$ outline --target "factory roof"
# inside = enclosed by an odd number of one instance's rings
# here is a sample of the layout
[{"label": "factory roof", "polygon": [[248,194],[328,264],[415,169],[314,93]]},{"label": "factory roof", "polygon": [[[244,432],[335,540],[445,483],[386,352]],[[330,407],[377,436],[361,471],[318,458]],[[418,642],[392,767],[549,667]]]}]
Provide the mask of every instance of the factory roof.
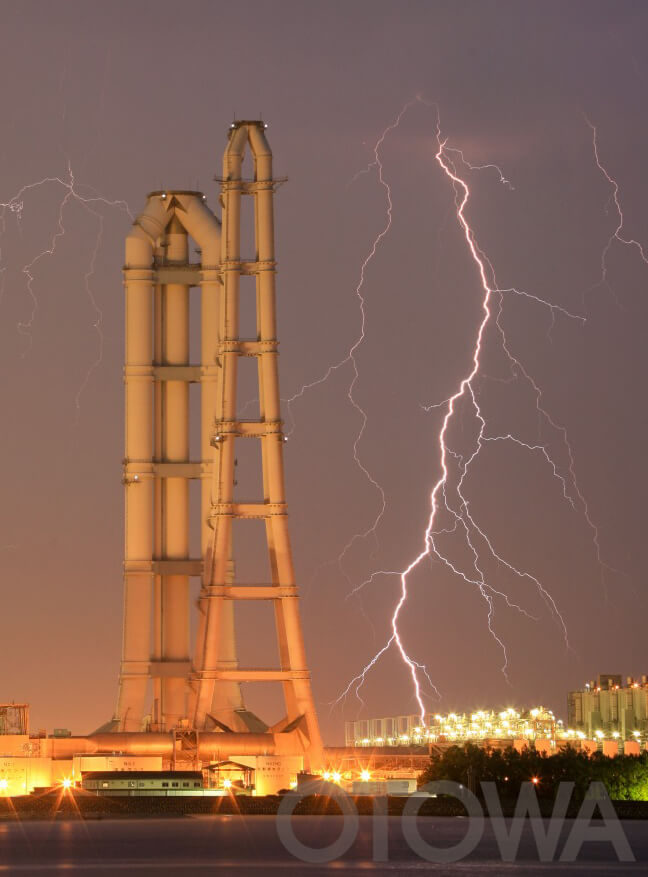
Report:
[{"label": "factory roof", "polygon": [[202,780],[202,772],[198,771],[141,771],[135,770],[131,771],[125,770],[123,771],[82,771],[82,775],[84,779],[99,779],[103,780],[122,779],[129,779],[136,778],[141,780],[146,779],[167,779],[190,780]]}]

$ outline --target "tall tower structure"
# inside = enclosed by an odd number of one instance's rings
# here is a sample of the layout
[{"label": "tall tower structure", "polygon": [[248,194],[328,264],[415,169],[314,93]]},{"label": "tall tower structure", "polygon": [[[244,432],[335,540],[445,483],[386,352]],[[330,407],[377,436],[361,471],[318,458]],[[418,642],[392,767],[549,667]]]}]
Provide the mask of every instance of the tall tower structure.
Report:
[{"label": "tall tower structure", "polygon": [[[202,728],[211,709],[216,716],[224,698],[220,687],[227,682],[282,682],[286,709],[285,726],[300,721],[311,744],[321,745],[304,648],[289,535],[283,471],[283,441],[278,374],[275,293],[275,273],[272,156],[261,121],[233,123],[224,157],[221,196],[223,229],[221,267],[223,286],[219,308],[219,365],[213,443],[216,456],[213,467],[211,522],[214,535],[200,599],[200,621],[194,669],[194,725]],[[228,667],[217,634],[228,600],[269,600],[273,601],[280,660],[279,668],[238,669]],[[261,584],[232,585],[228,583],[228,561],[232,556],[232,531],[234,520],[264,519],[272,581]],[[234,501],[235,450],[237,441],[255,439],[260,445],[263,479],[261,501],[245,503]],[[260,417],[256,422],[237,419],[237,370],[240,356],[251,356],[257,358]],[[256,339],[242,339],[239,334],[240,277],[246,273],[256,276]],[[245,195],[254,197],[255,258],[249,262],[241,259],[241,200]],[[244,150],[249,144],[253,158],[254,178],[245,182],[241,175]]]},{"label": "tall tower structure", "polygon": [[[124,464],[126,522],[124,578],[124,631],[119,700],[111,731],[212,731],[282,735],[281,751],[321,752],[321,742],[305,654],[289,536],[283,470],[284,439],[280,410],[276,327],[272,157],[262,121],[240,121],[231,125],[221,180],[222,228],[198,191],[153,192],[127,240],[124,272],[126,292],[126,456]],[[243,668],[238,665],[234,632],[234,604],[254,599],[273,602],[280,665],[274,667]],[[234,584],[233,522],[263,519],[271,572],[268,582]],[[285,718],[271,728],[245,709],[241,686],[248,682],[281,682],[285,701]],[[258,498],[250,502],[234,501],[236,443],[244,440],[258,443],[263,475]],[[257,359],[260,418],[244,421],[237,416],[237,375],[240,356]],[[257,329],[255,338],[239,337],[240,277],[255,276]],[[201,286],[201,363],[190,363],[190,289]],[[200,460],[190,460],[190,383],[200,383]],[[241,254],[241,198],[254,198],[255,254]],[[190,576],[201,576],[196,642],[190,643]],[[190,520],[190,480],[201,480],[200,521]],[[255,173],[250,181],[242,179],[243,152],[250,146]],[[201,557],[190,557],[191,533],[200,528]],[[201,260],[190,262],[190,238],[194,241]]]},{"label": "tall tower structure", "polygon": [[[218,294],[220,286],[220,223],[207,207],[202,193],[190,191],[151,192],[145,210],[138,216],[126,241],[125,287],[126,307],[125,418],[126,423],[124,472],[125,500],[124,623],[119,699],[114,729],[137,732],[145,726],[157,730],[171,729],[187,719],[191,662],[189,577],[201,576],[211,534],[207,522],[210,506],[211,474],[211,427],[215,403]],[[192,365],[189,357],[190,287],[201,286],[201,363]],[[201,459],[192,461],[189,456],[190,425],[189,388],[191,383],[200,383]],[[192,478],[202,481],[200,522],[189,520],[189,485]],[[191,525],[201,528],[201,555],[192,558],[189,553]],[[223,618],[220,640],[233,646],[233,616]],[[189,262],[189,235],[200,250],[200,262]]]}]

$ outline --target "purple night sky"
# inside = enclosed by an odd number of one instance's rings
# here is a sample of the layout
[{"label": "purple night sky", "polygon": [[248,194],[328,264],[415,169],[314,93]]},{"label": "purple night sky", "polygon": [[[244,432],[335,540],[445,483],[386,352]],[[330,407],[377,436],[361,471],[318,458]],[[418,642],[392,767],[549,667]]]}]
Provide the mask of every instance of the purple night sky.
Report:
[{"label": "purple night sky", "polygon": [[[123,242],[131,222],[124,208],[70,198],[63,206],[63,229],[49,255],[66,189],[55,181],[19,191],[47,177],[68,180],[68,162],[81,195],[126,202],[135,215],[153,188],[201,188],[216,213],[222,153],[231,118],[265,118],[277,175],[290,177],[276,196],[281,396],[290,397],[344,359],[361,332],[357,287],[362,266],[387,218],[386,191],[371,163],[375,141],[417,94],[439,105],[442,135],[474,165],[498,164],[513,188],[504,185],[493,168],[465,172],[472,192],[466,215],[503,288],[514,287],[559,306],[557,310],[513,293],[505,294],[501,321],[509,348],[542,388],[542,404],[570,438],[580,501],[562,434],[542,419],[529,383],[512,372],[495,331],[487,330],[476,393],[492,436],[510,434],[541,449],[530,451],[511,441],[487,443],[463,484],[472,514],[506,560],[540,579],[563,615],[572,649],[533,583],[483,555],[486,580],[535,617],[526,617],[495,598],[493,627],[508,651],[508,682],[502,672],[503,652],[487,629],[488,606],[477,588],[428,560],[413,575],[400,626],[409,654],[426,666],[442,697],[425,696],[432,712],[543,704],[565,716],[566,691],[603,672],[646,674],[645,496],[648,268],[638,247],[610,239],[619,223],[611,185],[596,164],[589,121],[597,127],[600,161],[617,183],[625,222],[620,236],[648,244],[648,125],[646,119],[648,8],[641,2],[464,0],[242,1],[5,2],[2,6],[0,181],[0,399],[2,447],[0,521],[0,701],[30,701],[33,726],[89,732],[111,716],[116,698],[122,622]],[[396,577],[377,577],[355,597],[347,594],[376,570],[400,570],[421,551],[431,488],[440,475],[438,436],[445,410],[421,407],[447,399],[468,371],[482,307],[480,283],[455,213],[453,186],[436,162],[436,111],[416,101],[382,143],[381,157],[393,204],[392,224],[365,271],[366,335],[355,353],[359,375],[353,393],[368,419],[357,449],[363,464],[384,489],[388,504],[374,537],[355,539],[340,568],[336,559],[349,540],[370,528],[380,509],[380,495],[352,458],[362,419],[346,397],[354,372],[349,362],[291,404],[295,428],[286,447],[287,491],[308,656],[325,742],[341,742],[344,719],[417,712],[409,675],[392,648],[371,671],[361,695],[331,704],[388,638],[399,587]],[[248,667],[276,659],[271,610],[241,611],[238,657]],[[475,447],[475,419],[464,405],[449,432],[454,450],[467,458]],[[263,576],[262,559],[256,541],[241,547],[240,578]],[[449,558],[469,572],[473,560],[456,532],[439,538]],[[278,710],[254,692],[249,705],[274,722]],[[542,448],[557,464],[556,478]]]}]

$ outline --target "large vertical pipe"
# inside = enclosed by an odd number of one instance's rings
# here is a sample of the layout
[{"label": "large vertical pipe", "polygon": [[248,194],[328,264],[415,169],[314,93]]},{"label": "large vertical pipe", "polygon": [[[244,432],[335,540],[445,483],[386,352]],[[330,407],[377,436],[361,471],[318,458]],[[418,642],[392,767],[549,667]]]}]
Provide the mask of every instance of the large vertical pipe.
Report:
[{"label": "large vertical pipe", "polygon": [[201,258],[200,285],[200,324],[201,328],[200,357],[201,372],[200,379],[200,402],[201,418],[200,437],[201,459],[201,555],[204,559],[211,544],[212,531],[209,525],[209,515],[211,508],[211,474],[213,453],[211,445],[216,409],[217,378],[220,368],[218,358],[219,327],[221,236],[220,223],[203,202],[205,197],[181,195],[180,199],[184,208],[182,215],[184,226],[199,246]]},{"label": "large vertical pipe", "polygon": [[[223,369],[222,361],[216,363],[219,340],[219,319],[220,279],[215,282],[208,278],[217,271],[203,269],[202,299],[203,307],[201,316],[202,326],[202,418],[201,441],[203,461],[213,459],[213,449],[211,445],[218,402],[218,387],[217,376]],[[216,682],[212,696],[210,712],[229,727],[236,729],[235,711],[243,708],[241,688],[237,682]],[[223,668],[235,669],[237,665],[233,602],[229,601],[221,606],[216,637],[219,647],[218,665]],[[213,535],[210,520],[214,471],[203,464],[203,470],[207,470],[202,480],[202,553],[205,571],[209,569]],[[219,535],[219,551],[226,550],[225,559],[231,558],[231,533],[222,532],[227,529],[222,526]],[[220,486],[222,475],[220,453],[216,472]],[[204,627],[200,628],[199,639],[205,635]],[[220,547],[225,542],[224,549]]]},{"label": "large vertical pipe", "polygon": [[[152,659],[156,663],[161,661],[163,652],[162,619],[162,575],[153,574],[153,610]],[[154,421],[153,454],[155,462],[163,459],[163,403],[164,383],[158,379],[154,379]],[[163,336],[163,286],[157,283],[154,289],[153,321],[154,343],[153,356],[155,364],[161,364],[163,360],[164,341]],[[153,486],[154,494],[154,521],[153,556],[160,559],[163,555],[163,482],[159,477],[155,477]],[[153,697],[151,713],[151,730],[156,731],[164,730],[162,711],[162,678],[158,675],[152,677]],[[161,246],[155,257],[159,264],[163,263],[165,249]]]},{"label": "large vertical pipe", "polygon": [[[148,265],[129,265],[129,249],[127,244],[127,266],[125,270],[126,314],[125,405],[126,428],[125,433],[126,466],[125,477],[125,537],[123,646],[119,696],[116,716],[121,730],[131,731],[140,730],[144,711],[151,650],[151,602],[153,535],[152,423],[153,413],[152,382],[152,328],[151,311],[154,274],[151,266],[152,248],[144,249],[144,260],[148,254]],[[138,248],[131,244],[131,251]]]},{"label": "large vertical pipe", "polygon": [[[258,321],[259,341],[276,342],[276,310],[272,154],[266,139],[263,127],[260,123],[249,127],[250,143],[254,158],[255,172],[255,219],[258,269],[257,280]],[[307,664],[297,601],[294,597],[275,600],[275,615],[280,657],[282,668],[307,674]],[[295,582],[287,515],[275,515],[268,518],[266,525],[272,566],[276,584],[293,586]],[[289,719],[305,715],[313,756],[322,751],[322,744],[310,682],[307,676],[284,683],[284,692]],[[282,435],[270,433],[262,437],[262,456],[268,502],[275,504],[285,504]],[[263,418],[267,421],[281,420],[277,354],[275,346],[260,353],[259,374],[264,406]]]},{"label": "large vertical pipe", "polygon": [[120,730],[140,730],[143,718],[150,670],[149,663],[151,652],[151,597],[153,542],[152,522],[153,502],[152,445],[152,308],[152,290],[154,281],[153,252],[164,227],[164,209],[157,199],[149,199],[145,210],[136,220],[126,242],[126,255],[124,272],[126,304],[125,417],[125,536],[123,641],[119,691],[115,720]]},{"label": "large vertical pipe", "polygon": [[180,204],[181,212],[175,216],[180,217],[184,228],[195,241],[200,250],[201,324],[200,392],[201,420],[200,440],[201,450],[201,554],[204,559],[211,542],[211,530],[209,526],[209,514],[211,507],[211,483],[212,451],[210,443],[212,437],[216,406],[216,386],[219,369],[218,356],[219,333],[218,328],[221,280],[220,275],[221,243],[220,223],[206,205],[203,196],[199,193],[180,192],[174,194],[174,199]]},{"label": "large vertical pipe", "polygon": [[[223,507],[233,503],[234,461],[234,435],[225,433],[216,437],[216,449],[212,480],[211,503],[216,513],[211,515],[210,520],[213,529],[212,550],[208,556],[200,602],[201,628],[196,654],[195,669],[197,680],[194,721],[196,727],[204,727],[207,713],[215,713],[220,720],[234,722],[234,709],[242,706],[239,689],[222,683],[217,686],[211,673],[224,665],[235,665],[235,651],[233,606],[210,596],[211,587],[226,584],[232,551],[232,515],[223,513]],[[240,272],[240,236],[241,162],[247,132],[236,129],[230,133],[230,140],[224,156],[223,176],[227,183],[223,198],[221,250],[221,274],[223,285],[219,310],[219,368],[217,384],[215,420],[234,423],[236,419],[236,402],[239,280]]]},{"label": "large vertical pipe", "polygon": [[[203,562],[203,576],[198,604],[198,619],[194,659],[194,674],[203,659],[205,638],[207,633],[207,604],[204,593],[209,574],[213,534],[210,524],[210,519],[214,470],[213,450],[211,444],[216,413],[217,384],[220,367],[218,359],[218,326],[220,295],[220,272],[214,265],[207,268],[203,262],[201,277],[201,481],[200,523],[201,527],[201,555]],[[198,727],[195,723],[196,699],[203,684],[195,681],[191,693],[190,713],[194,719],[194,727]]]},{"label": "large vertical pipe", "polygon": [[[188,662],[189,658],[189,580],[187,575],[173,574],[162,577],[161,599],[162,661]],[[164,478],[162,488],[162,522],[163,556],[165,560],[187,560],[189,556],[189,488],[187,476]],[[163,463],[187,463],[189,456],[189,385],[186,380],[164,381],[162,397]],[[163,286],[162,329],[163,343],[163,365],[184,366],[189,365],[189,287],[185,284],[174,283]],[[164,675],[161,685],[161,707],[164,729],[169,730],[177,726],[182,718],[186,717],[186,692],[187,684],[185,676]],[[166,264],[184,266],[188,260],[188,235],[175,214],[169,224],[166,234]]]},{"label": "large vertical pipe", "polygon": [[201,555],[204,560],[210,547],[212,531],[209,525],[209,515],[211,508],[211,475],[213,451],[211,446],[216,410],[218,363],[218,321],[220,280],[218,268],[203,268],[201,275],[201,459],[202,465],[201,482]]}]

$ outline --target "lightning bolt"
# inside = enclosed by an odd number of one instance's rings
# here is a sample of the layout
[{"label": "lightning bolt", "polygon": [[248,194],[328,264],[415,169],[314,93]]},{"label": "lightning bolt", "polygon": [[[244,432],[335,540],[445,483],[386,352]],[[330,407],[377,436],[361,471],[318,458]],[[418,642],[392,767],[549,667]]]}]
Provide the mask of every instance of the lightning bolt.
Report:
[{"label": "lightning bolt", "polygon": [[[353,394],[359,378],[356,354],[365,338],[367,322],[364,290],[366,270],[391,227],[393,210],[392,195],[381,158],[381,148],[388,134],[398,127],[404,115],[417,102],[437,110],[437,151],[434,158],[454,189],[455,215],[468,248],[482,291],[482,317],[477,329],[470,368],[453,394],[442,402],[421,406],[427,411],[443,408],[444,414],[438,440],[441,474],[430,493],[430,512],[421,550],[403,570],[377,570],[348,593],[347,599],[382,577],[398,577],[401,590],[391,620],[391,634],[387,641],[351,681],[333,704],[341,702],[353,689],[358,699],[367,674],[390,649],[395,648],[410,674],[423,724],[425,712],[421,684],[422,677],[436,696],[440,695],[425,666],[416,661],[406,650],[398,623],[408,595],[408,577],[427,558],[445,565],[456,577],[477,588],[487,607],[487,628],[503,656],[502,672],[507,679],[508,658],[505,645],[495,626],[495,601],[500,598],[506,606],[535,621],[540,620],[487,581],[482,558],[483,552],[519,579],[531,582],[562,632],[566,648],[571,650],[566,624],[556,602],[537,576],[516,566],[502,556],[472,512],[464,487],[471,466],[487,443],[509,443],[543,457],[564,498],[573,510],[582,512],[591,534],[605,589],[603,569],[613,569],[602,561],[599,532],[576,477],[574,453],[565,426],[557,422],[544,406],[542,388],[511,349],[502,322],[505,297],[515,296],[549,310],[548,341],[558,316],[584,324],[587,318],[530,291],[499,286],[492,263],[481,249],[465,214],[471,192],[465,174],[460,173],[460,167],[469,172],[495,170],[501,184],[513,192],[513,185],[496,164],[471,164],[462,151],[442,139],[438,106],[419,97],[407,102],[373,146],[373,160],[350,181],[375,170],[386,197],[386,221],[362,262],[355,292],[360,310],[360,330],[348,353],[315,380],[305,384],[286,401],[294,431],[293,406],[306,392],[325,383],[337,371],[351,362],[352,374],[346,396],[360,416],[360,427],[353,444],[354,461],[379,494],[379,511],[368,528],[351,536],[336,561],[348,581],[343,562],[353,544],[372,535],[377,542],[377,529],[386,511],[386,493],[362,462],[358,448],[367,428],[369,418]],[[529,442],[511,432],[498,435],[488,434],[486,420],[480,407],[476,385],[487,378],[481,370],[481,357],[488,330],[496,334],[510,367],[510,378],[496,378],[504,383],[523,380],[532,392],[539,421],[559,438],[566,456],[566,465],[558,464],[548,441]],[[452,449],[448,434],[458,411],[465,406],[478,425],[475,447],[467,459]],[[612,186],[619,222],[602,255],[602,280],[607,281],[607,254],[615,237],[622,243],[637,247],[643,260],[648,263],[640,243],[622,236],[623,220],[617,185],[600,163],[596,141],[596,130],[591,124],[596,162]],[[468,571],[448,556],[439,545],[441,536],[462,533],[472,558],[472,569]],[[449,515],[451,527],[436,523],[443,513]]]},{"label": "lightning bolt", "polygon": [[[367,316],[364,290],[367,270],[392,226],[393,206],[391,186],[385,176],[381,150],[388,135],[399,126],[403,118],[412,107],[418,103],[428,106],[434,106],[418,95],[405,104],[393,120],[381,133],[372,148],[373,159],[351,179],[349,186],[362,176],[375,171],[385,195],[385,218],[384,225],[373,240],[360,266],[358,281],[354,290],[359,305],[360,323],[358,334],[344,357],[331,366],[318,378],[305,384],[290,397],[283,399],[292,425],[287,434],[288,438],[295,429],[295,419],[292,406],[309,391],[326,383],[333,374],[351,363],[351,379],[347,387],[347,399],[360,416],[360,427],[354,438],[352,449],[354,462],[378,494],[378,511],[368,526],[362,531],[355,533],[342,548],[336,560],[323,563],[313,573],[313,579],[326,567],[333,563],[337,565],[351,588],[353,584],[344,567],[344,560],[353,545],[370,537],[374,538],[377,551],[378,547],[377,530],[387,508],[387,499],[384,489],[362,461],[359,448],[368,426],[368,416],[353,394],[360,376],[356,356],[366,337]],[[373,629],[373,625],[360,605],[362,614]],[[348,597],[358,593],[361,588],[353,588]],[[397,573],[391,572],[384,574],[393,575]],[[433,683],[429,680],[435,691]]]},{"label": "lightning bolt", "polygon": [[[35,268],[42,259],[53,256],[60,240],[66,233],[64,217],[66,207],[73,200],[98,221],[98,231],[92,251],[88,270],[84,276],[84,289],[94,312],[93,328],[98,337],[98,351],[96,360],[91,364],[75,397],[75,406],[79,417],[81,396],[88,384],[94,371],[101,364],[103,352],[102,312],[97,303],[91,283],[95,270],[96,260],[103,241],[104,217],[95,207],[101,205],[124,212],[133,220],[134,216],[125,200],[111,200],[87,186],[82,187],[93,194],[84,194],[79,188],[69,159],[67,165],[67,179],[59,177],[47,177],[25,185],[8,200],[0,203],[0,238],[5,235],[8,216],[13,216],[20,229],[25,206],[25,198],[31,193],[48,186],[55,186],[62,191],[56,223],[47,246],[20,269],[25,278],[25,287],[30,300],[29,313],[26,319],[17,323],[17,331],[27,338],[27,345],[21,356],[27,356],[33,343],[32,329],[39,309],[39,301],[34,290]],[[1,267],[0,272],[0,303],[4,294],[4,275],[7,268]],[[3,253],[0,249],[0,263]]]},{"label": "lightning bolt", "polygon": [[[615,573],[619,572],[604,561],[601,550],[599,529],[591,514],[589,506],[577,480],[575,458],[566,427],[562,424],[557,422],[544,406],[542,402],[543,393],[539,385],[522,363],[511,351],[501,324],[502,310],[502,302],[500,301],[496,320],[496,324],[501,340],[502,347],[512,365],[512,371],[517,379],[520,374],[530,387],[534,395],[536,407],[540,420],[560,436],[568,460],[567,469],[571,488],[576,497],[575,501],[572,495],[568,495],[565,476],[560,476],[555,463],[549,455],[546,446],[543,446],[543,453],[554,470],[554,475],[562,481],[565,497],[576,510],[576,501],[591,532],[597,561],[601,570],[601,579],[604,595],[607,600],[607,589],[604,572],[606,570]],[[536,450],[533,446],[527,445],[527,449]]]},{"label": "lightning bolt", "polygon": [[[399,618],[408,595],[407,578],[424,559],[433,553],[456,573],[468,580],[443,554],[435,544],[435,528],[439,502],[439,492],[443,497],[443,506],[448,509],[446,490],[450,475],[448,457],[456,457],[448,447],[446,438],[458,401],[468,393],[481,417],[471,383],[479,371],[484,332],[491,317],[490,300],[493,293],[486,272],[486,266],[464,214],[470,191],[468,186],[456,173],[444,154],[445,141],[441,140],[439,123],[437,117],[437,132],[438,150],[435,157],[445,173],[453,182],[458,219],[479,274],[484,295],[482,303],[483,314],[478,330],[473,354],[471,371],[462,380],[457,390],[444,404],[446,411],[439,436],[441,474],[430,494],[431,511],[425,531],[423,548],[399,575],[400,583],[400,595],[391,619],[391,636],[387,642],[343,691],[338,701],[347,695],[351,686],[355,685],[357,694],[368,673],[387,650],[395,645],[411,676],[422,722],[425,718],[425,710],[418,671],[422,666],[410,656],[405,648],[399,629]],[[493,628],[494,607],[492,594],[488,591],[483,574],[479,567],[477,552],[473,549],[475,566],[478,576],[475,580],[488,607],[488,628],[504,652],[504,673],[507,665],[506,651],[503,643]],[[459,190],[464,191],[462,196],[458,195]],[[455,519],[460,516],[455,512]]]},{"label": "lightning bolt", "polygon": [[601,273],[598,285],[604,285],[612,292],[608,279],[608,270],[607,259],[611,248],[615,240],[624,245],[635,248],[644,264],[648,266],[648,258],[641,243],[635,239],[626,237],[622,234],[624,226],[624,218],[619,195],[619,184],[610,174],[601,161],[598,144],[598,134],[596,126],[585,115],[585,120],[590,129],[592,137],[592,144],[594,159],[598,169],[610,186],[611,192],[606,205],[606,212],[612,202],[617,215],[617,226],[609,238],[602,252],[601,259]]},{"label": "lightning bolt", "polygon": [[338,370],[351,363],[352,378],[347,388],[347,398],[360,417],[360,427],[353,442],[353,456],[355,463],[379,495],[379,509],[372,522],[364,531],[354,534],[343,548],[337,561],[344,574],[343,560],[356,541],[365,539],[372,535],[376,539],[376,532],[386,509],[386,497],[384,489],[363,463],[359,451],[359,446],[367,428],[368,416],[355,397],[354,393],[359,377],[359,373],[356,355],[365,338],[367,321],[366,302],[364,291],[367,268],[373,260],[383,240],[390,230],[392,223],[393,206],[391,188],[384,175],[384,169],[380,153],[384,142],[389,133],[398,127],[403,117],[412,106],[421,100],[417,97],[406,103],[396,117],[382,132],[373,147],[373,160],[352,179],[352,183],[360,176],[376,169],[379,182],[384,191],[386,200],[386,213],[384,225],[373,241],[360,266],[359,278],[354,291],[359,305],[360,325],[358,334],[346,355],[336,363],[328,367],[324,374],[312,381],[303,385],[295,394],[284,400],[294,425],[292,405],[308,391],[325,383]]},{"label": "lightning bolt", "polygon": [[511,182],[504,175],[501,169],[497,164],[489,163],[482,165],[476,165],[472,164],[465,158],[463,150],[455,147],[449,147],[446,143],[445,150],[446,155],[453,153],[458,155],[463,165],[472,171],[478,171],[490,169],[495,170],[499,177],[499,182],[509,189],[510,191],[514,191],[514,187]]},{"label": "lightning bolt", "polygon": [[[426,558],[438,560],[466,582],[477,587],[487,607],[487,627],[503,656],[502,671],[507,679],[508,658],[505,645],[494,625],[496,597],[502,599],[508,607],[537,620],[504,593],[494,588],[486,579],[481,557],[484,548],[494,560],[516,576],[532,583],[562,632],[566,648],[571,650],[566,624],[555,600],[537,576],[512,564],[499,553],[483,528],[475,519],[464,491],[464,485],[471,465],[487,443],[509,442],[542,456],[559,484],[563,497],[573,509],[580,508],[592,532],[597,558],[601,563],[599,534],[576,478],[574,456],[565,427],[554,420],[542,404],[542,389],[511,350],[501,321],[505,295],[516,295],[548,309],[551,316],[550,332],[557,314],[584,324],[586,318],[525,290],[499,288],[492,264],[479,246],[475,234],[466,217],[466,209],[471,194],[468,183],[457,167],[459,163],[470,171],[496,169],[501,183],[512,189],[512,185],[496,165],[472,165],[466,160],[462,151],[447,145],[447,139],[442,139],[439,115],[437,107],[437,144],[436,161],[454,188],[456,216],[480,283],[482,316],[477,329],[470,368],[453,394],[442,402],[424,406],[427,411],[442,407],[444,413],[438,439],[440,474],[430,493],[430,511],[421,550],[401,572],[379,570],[353,589],[354,594],[381,576],[399,576],[400,594],[391,619],[391,634],[388,640],[352,680],[334,703],[339,703],[354,689],[357,697],[367,674],[390,648],[395,646],[411,677],[422,723],[425,717],[420,674],[438,692],[425,668],[407,653],[399,628],[400,617],[408,595],[408,577]],[[487,424],[479,403],[475,385],[481,376],[481,357],[489,329],[499,335],[501,346],[509,361],[512,380],[522,379],[531,387],[540,419],[561,437],[567,456],[567,466],[561,470],[545,442],[530,443],[511,433],[500,435],[487,435]],[[449,432],[456,415],[463,405],[472,412],[478,428],[474,449],[467,460],[450,447]],[[439,538],[443,534],[456,533],[459,528],[472,555],[472,572],[466,572],[440,549]],[[442,512],[451,515],[452,527],[444,527],[436,523]],[[458,502],[453,505],[448,499],[452,491]]]}]

